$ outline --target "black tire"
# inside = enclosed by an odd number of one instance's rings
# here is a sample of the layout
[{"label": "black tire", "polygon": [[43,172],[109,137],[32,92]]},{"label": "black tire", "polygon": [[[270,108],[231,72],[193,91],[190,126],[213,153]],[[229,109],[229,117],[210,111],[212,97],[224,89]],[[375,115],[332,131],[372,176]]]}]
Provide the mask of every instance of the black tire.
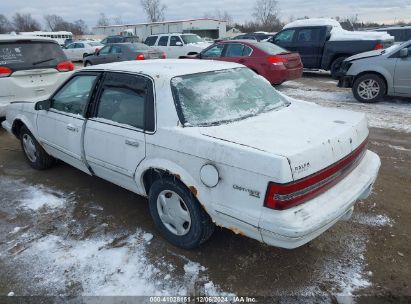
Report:
[{"label": "black tire", "polygon": [[330,68],[331,76],[334,79],[338,79],[338,73],[340,69],[341,65],[343,62],[347,57],[339,57],[333,61]]},{"label": "black tire", "polygon": [[91,66],[92,65],[90,61],[85,61],[84,63],[84,67]]},{"label": "black tire", "polygon": [[87,55],[88,57],[88,53],[84,53],[83,56],[83,60]]},{"label": "black tire", "polygon": [[[165,239],[174,245],[181,248],[188,249],[193,249],[198,247],[210,238],[213,232],[215,227],[209,215],[207,214],[193,194],[180,181],[173,177],[162,177],[155,181],[150,188],[149,193],[149,202],[150,212],[156,226]],[[168,190],[179,196],[183,202],[187,212],[189,213],[191,220],[191,224],[187,233],[183,235],[178,235],[170,231],[163,222],[159,214],[157,201],[161,193],[167,192]]]},{"label": "black tire", "polygon": [[[360,102],[368,103],[372,103],[376,102],[380,100],[385,96],[386,92],[386,84],[383,78],[375,74],[366,74],[359,77],[355,80],[353,85],[352,87],[352,91],[355,98]],[[375,84],[375,88],[379,89],[378,93],[374,96],[369,97],[365,98],[364,95],[359,92],[365,90],[360,87],[361,83],[366,83],[370,81],[374,81]],[[372,94],[376,94],[374,93],[369,93]]]},{"label": "black tire", "polygon": [[[25,157],[30,166],[38,170],[42,170],[47,169],[51,167],[56,163],[56,159],[49,155],[39,144],[35,138],[32,134],[27,128],[26,126],[23,126],[20,131],[20,137],[21,147],[23,151]],[[26,146],[31,140],[34,155],[29,153]],[[27,141],[27,144],[24,142]]]}]

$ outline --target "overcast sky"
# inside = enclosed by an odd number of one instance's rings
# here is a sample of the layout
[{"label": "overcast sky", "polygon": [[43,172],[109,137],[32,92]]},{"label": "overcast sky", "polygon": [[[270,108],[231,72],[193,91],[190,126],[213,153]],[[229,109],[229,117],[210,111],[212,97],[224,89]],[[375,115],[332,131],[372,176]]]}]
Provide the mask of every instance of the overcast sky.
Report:
[{"label": "overcast sky", "polygon": [[[95,25],[100,12],[111,18],[121,16],[123,20],[129,23],[145,22],[145,16],[141,8],[139,0],[0,0],[0,13],[10,17],[17,12],[31,13],[34,17],[43,22],[43,14],[57,14],[69,21],[84,19],[90,28]],[[305,0],[278,0],[282,18],[285,22],[291,15],[295,18],[306,16],[313,17],[332,17],[339,16],[344,17],[358,14],[360,21],[376,21],[388,23],[400,20],[411,21],[411,0],[317,0],[313,1]],[[251,14],[255,0],[162,0],[167,5],[166,20],[173,20],[202,17],[204,13],[211,12],[217,9],[226,10],[232,15],[234,21],[241,22],[252,19]]]}]

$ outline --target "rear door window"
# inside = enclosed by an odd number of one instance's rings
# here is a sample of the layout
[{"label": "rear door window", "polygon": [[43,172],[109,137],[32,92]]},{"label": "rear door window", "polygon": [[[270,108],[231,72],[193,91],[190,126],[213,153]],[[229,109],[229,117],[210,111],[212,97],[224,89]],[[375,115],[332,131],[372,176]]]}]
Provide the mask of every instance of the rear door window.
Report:
[{"label": "rear door window", "polygon": [[112,46],[111,50],[110,51],[111,54],[117,54],[122,53],[122,50],[120,46]]},{"label": "rear door window", "polygon": [[14,71],[44,68],[55,68],[57,64],[67,59],[61,47],[56,43],[44,42],[21,41],[19,42],[6,42],[0,43],[0,65],[8,67]]},{"label": "rear door window", "polygon": [[316,42],[320,41],[320,29],[316,28],[311,28],[313,29],[302,29],[298,31],[297,37],[297,41],[300,42],[304,43],[311,42]]},{"label": "rear door window", "polygon": [[157,40],[158,36],[149,36],[151,37],[147,37],[144,43],[149,46],[151,46],[155,45],[155,44]]},{"label": "rear door window", "polygon": [[161,36],[163,37],[160,37],[158,44],[158,46],[167,46],[168,44],[168,38],[170,37],[166,36]]},{"label": "rear door window", "polygon": [[235,43],[231,44],[228,44],[227,47],[225,54],[225,57],[242,57],[243,55],[243,53],[244,45],[239,43]]}]

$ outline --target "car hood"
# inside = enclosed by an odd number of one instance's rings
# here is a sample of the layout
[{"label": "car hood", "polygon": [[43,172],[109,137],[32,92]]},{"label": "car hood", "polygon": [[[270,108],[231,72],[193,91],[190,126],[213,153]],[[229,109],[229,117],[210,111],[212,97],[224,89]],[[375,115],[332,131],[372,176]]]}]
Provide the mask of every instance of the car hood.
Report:
[{"label": "car hood", "polygon": [[347,58],[346,61],[352,61],[365,58],[374,57],[382,55],[384,50],[372,50],[374,51],[370,51],[357,54]]},{"label": "car hood", "polygon": [[367,122],[364,114],[341,110],[322,107],[312,103],[293,101],[290,106],[240,121],[212,127],[201,128],[202,135],[248,147],[271,154],[286,157],[290,165],[294,180],[304,178],[329,166],[348,155],[360,145],[368,136]]}]

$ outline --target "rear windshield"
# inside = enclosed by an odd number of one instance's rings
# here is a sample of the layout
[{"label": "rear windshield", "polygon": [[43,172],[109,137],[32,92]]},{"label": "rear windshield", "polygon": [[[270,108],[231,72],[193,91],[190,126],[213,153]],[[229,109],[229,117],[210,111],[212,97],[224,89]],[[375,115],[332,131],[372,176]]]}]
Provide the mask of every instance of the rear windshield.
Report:
[{"label": "rear windshield", "polygon": [[34,42],[30,41],[24,42],[18,41],[20,42],[10,42],[0,43],[0,66],[4,66],[8,67],[14,71],[43,68],[55,68],[57,64],[68,59],[67,58],[61,48],[57,43],[43,42]]},{"label": "rear windshield", "polygon": [[270,55],[274,55],[290,53],[288,51],[276,45],[269,42],[260,42],[255,44],[256,47]]},{"label": "rear windshield", "polygon": [[202,73],[185,75],[172,78],[171,84],[180,119],[184,126],[208,126],[217,125],[243,119],[269,111],[288,104],[288,101],[275,90],[267,80],[247,68],[236,68],[226,70],[206,72]]},{"label": "rear windshield", "polygon": [[132,43],[131,45],[130,43],[130,48],[134,50],[135,51],[147,50],[151,50],[151,48],[145,44],[141,43]]}]

